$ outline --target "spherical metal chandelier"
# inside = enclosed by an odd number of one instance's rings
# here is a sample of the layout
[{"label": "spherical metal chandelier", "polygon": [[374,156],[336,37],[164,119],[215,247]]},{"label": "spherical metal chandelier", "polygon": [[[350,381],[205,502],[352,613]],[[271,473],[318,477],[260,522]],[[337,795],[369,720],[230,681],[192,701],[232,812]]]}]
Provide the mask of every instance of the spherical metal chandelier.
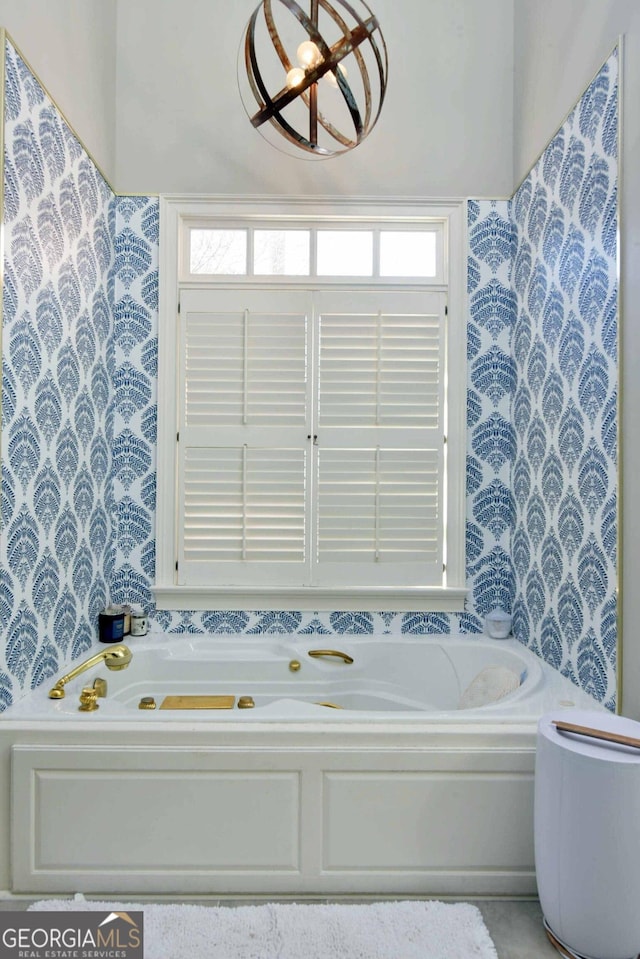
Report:
[{"label": "spherical metal chandelier", "polygon": [[249,20],[238,57],[238,77],[242,101],[253,125],[274,145],[285,152],[299,156],[302,149],[306,158],[327,158],[349,151],[364,140],[376,123],[384,100],[387,78],[387,51],[378,21],[364,0],[311,0],[308,14],[296,0],[263,0]]}]

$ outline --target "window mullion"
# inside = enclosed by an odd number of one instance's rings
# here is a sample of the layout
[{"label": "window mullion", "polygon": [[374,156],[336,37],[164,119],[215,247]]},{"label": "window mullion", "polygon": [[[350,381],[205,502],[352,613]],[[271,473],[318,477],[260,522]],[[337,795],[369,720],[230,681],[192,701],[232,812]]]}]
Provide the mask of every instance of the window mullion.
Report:
[{"label": "window mullion", "polygon": [[315,279],[317,276],[317,228],[310,228],[310,277]]},{"label": "window mullion", "polygon": [[247,232],[246,257],[247,255],[246,270],[246,275],[252,278],[255,274],[254,240],[254,230],[250,227]]},{"label": "window mullion", "polygon": [[373,270],[372,277],[375,281],[380,278],[380,229],[373,229],[373,245],[372,252],[373,262],[372,266]]}]

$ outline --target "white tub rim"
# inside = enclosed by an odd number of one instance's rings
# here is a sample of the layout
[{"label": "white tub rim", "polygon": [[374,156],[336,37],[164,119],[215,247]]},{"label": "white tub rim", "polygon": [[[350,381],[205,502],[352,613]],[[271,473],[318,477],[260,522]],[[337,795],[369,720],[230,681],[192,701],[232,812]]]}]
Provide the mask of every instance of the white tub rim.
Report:
[{"label": "white tub rim", "polygon": [[[141,640],[136,637],[125,637],[133,652],[157,653],[176,662],[194,658],[205,649],[217,648],[218,655],[225,647],[246,653],[252,650],[264,653],[275,649],[289,656],[303,656],[309,648],[336,648],[348,652],[364,645],[436,645],[452,652],[464,647],[495,652],[495,658],[516,656],[526,667],[529,676],[523,687],[500,701],[472,710],[406,711],[324,710],[321,715],[301,715],[293,709],[288,715],[257,714],[254,710],[233,711],[233,715],[206,716],[189,714],[160,716],[157,711],[115,714],[111,707],[87,715],[68,709],[69,702],[77,700],[77,689],[69,689],[63,709],[56,710],[56,703],[46,697],[56,679],[55,675],[0,714],[1,725],[17,724],[22,728],[35,728],[41,725],[85,729],[92,723],[101,727],[169,730],[177,728],[243,729],[259,726],[274,730],[281,726],[301,728],[310,732],[329,728],[376,729],[381,732],[389,728],[417,729],[470,726],[534,726],[545,712],[561,708],[603,708],[515,639],[495,640],[480,634],[304,634],[261,634],[254,636],[223,634],[186,634],[166,633],[150,635]],[[104,648],[104,644],[97,644],[83,655],[83,659]],[[95,670],[86,675],[90,683],[97,674]],[[29,704],[41,707],[30,713]],[[215,662],[216,654],[206,657]],[[73,682],[83,683],[83,676]]]}]

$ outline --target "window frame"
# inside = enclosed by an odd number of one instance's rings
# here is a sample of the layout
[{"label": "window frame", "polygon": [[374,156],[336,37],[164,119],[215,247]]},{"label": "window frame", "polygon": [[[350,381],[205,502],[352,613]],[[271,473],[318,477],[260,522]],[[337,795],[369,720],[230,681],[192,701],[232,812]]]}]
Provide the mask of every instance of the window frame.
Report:
[{"label": "window frame", "polygon": [[[466,200],[345,200],[341,198],[316,199],[161,196],[160,201],[160,252],[159,275],[157,495],[156,526],[156,581],[153,589],[158,610],[290,609],[313,610],[463,611],[467,593],[465,561],[466,495]],[[447,293],[448,312],[446,344],[447,354],[445,391],[447,434],[445,448],[447,481],[442,488],[447,521],[445,585],[426,587],[279,587],[177,586],[176,561],[178,544],[176,436],[179,412],[177,350],[179,290],[207,286],[269,286],[271,282],[292,287],[325,285],[370,288],[377,286],[427,289]],[[259,229],[270,223],[274,229],[286,223],[292,226],[330,227],[404,229],[436,228],[441,238],[437,277],[433,280],[422,278],[290,276],[188,274],[189,253],[185,241],[189,227],[249,226]]]}]

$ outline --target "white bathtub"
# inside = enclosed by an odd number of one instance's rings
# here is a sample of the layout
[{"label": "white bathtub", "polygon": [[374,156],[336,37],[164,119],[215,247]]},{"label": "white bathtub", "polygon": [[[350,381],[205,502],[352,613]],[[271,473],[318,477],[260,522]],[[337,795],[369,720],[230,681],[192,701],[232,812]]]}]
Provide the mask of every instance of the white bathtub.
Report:
[{"label": "white bathtub", "polygon": [[[0,715],[0,887],[16,893],[89,893],[169,895],[471,895],[513,895],[535,893],[532,815],[536,723],[541,714],[567,706],[598,708],[594,702],[516,642],[462,636],[378,637],[198,637],[180,635],[127,640],[134,658],[120,673],[97,667],[68,683],[64,700],[47,698],[54,679]],[[522,681],[505,699],[472,710],[458,709],[461,694],[483,667],[506,666]],[[170,695],[252,696],[254,709],[139,710],[140,698],[153,696],[157,704]],[[98,676],[107,678],[108,692],[96,712],[78,712],[79,693]],[[336,657],[311,658],[308,651],[329,648],[348,654],[353,664]]]},{"label": "white bathtub", "polygon": [[[52,680],[12,707],[6,717],[89,723],[118,722],[162,723],[167,722],[249,723],[258,722],[402,723],[429,722],[501,722],[536,718],[552,707],[582,699],[580,692],[515,640],[500,641],[462,636],[360,637],[319,637],[304,641],[275,638],[187,637],[171,635],[142,640],[127,637],[133,656],[128,668],[112,673],[102,664],[76,678],[66,686],[63,700],[48,699]],[[460,709],[461,695],[484,668],[503,666],[520,678],[520,686],[501,699],[474,709]],[[208,709],[152,710],[139,710],[140,699],[152,697],[157,708],[169,696],[229,696],[236,700],[232,708]],[[98,676],[107,679],[108,693],[95,712],[81,714],[78,694]],[[238,701],[250,695],[255,708],[238,709]],[[354,662],[346,664],[333,650],[347,654]],[[86,656],[108,648],[98,643]],[[327,649],[327,655],[309,655]],[[326,703],[333,703],[338,709],[327,708]],[[290,664],[300,664],[294,672]]]}]

